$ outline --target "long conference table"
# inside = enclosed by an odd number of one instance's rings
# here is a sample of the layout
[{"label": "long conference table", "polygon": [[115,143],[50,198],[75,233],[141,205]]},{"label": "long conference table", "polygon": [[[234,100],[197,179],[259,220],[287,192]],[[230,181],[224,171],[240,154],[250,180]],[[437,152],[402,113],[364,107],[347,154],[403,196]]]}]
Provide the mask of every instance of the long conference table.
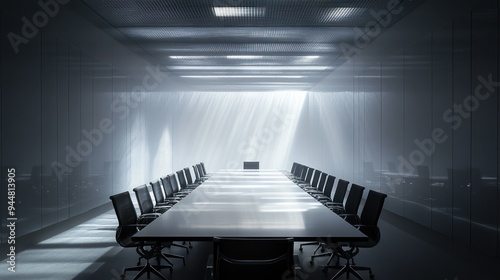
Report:
[{"label": "long conference table", "polygon": [[212,176],[174,206],[132,237],[133,241],[172,241],[176,240],[195,241],[211,241],[215,237],[252,238],[283,238],[292,237],[296,241],[312,241],[321,240],[333,242],[342,242],[363,241],[367,240],[367,236],[362,233],[308,194],[294,183],[280,171],[266,170],[223,170],[212,174]]}]

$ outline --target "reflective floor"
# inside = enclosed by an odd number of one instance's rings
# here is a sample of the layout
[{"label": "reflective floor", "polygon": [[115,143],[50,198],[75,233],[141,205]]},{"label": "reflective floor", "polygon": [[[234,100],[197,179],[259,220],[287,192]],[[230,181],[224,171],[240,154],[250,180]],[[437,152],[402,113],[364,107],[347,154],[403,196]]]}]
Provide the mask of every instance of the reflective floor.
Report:
[{"label": "reflective floor", "polygon": [[[456,244],[429,230],[385,211],[380,222],[382,234],[382,242],[375,248],[362,250],[356,260],[357,264],[371,266],[375,274],[375,279],[428,279],[445,280],[480,279],[500,279],[500,260],[492,258],[463,246]],[[80,280],[89,279],[119,279],[122,267],[135,265],[137,259],[135,249],[124,249],[116,245],[114,239],[116,220],[113,211],[111,210],[41,242],[37,245],[17,253],[16,273],[8,272],[5,258],[0,263],[0,279],[44,279],[61,280],[76,279]],[[186,257],[185,267],[180,260],[173,259],[174,271],[163,270],[164,275],[173,280],[186,279],[204,279],[207,257],[211,249],[211,244],[206,242],[193,242],[194,247]],[[309,257],[315,246],[306,246],[303,252],[298,252],[298,242],[295,249],[303,268],[298,279],[329,279],[335,274],[333,270],[323,274],[320,266],[326,262],[326,258],[318,258],[313,265],[309,265]],[[170,253],[185,254],[184,249],[172,247]],[[132,279],[135,272],[130,272],[125,279]],[[369,279],[367,272],[361,272],[365,278]],[[160,279],[152,275],[150,279]]]}]

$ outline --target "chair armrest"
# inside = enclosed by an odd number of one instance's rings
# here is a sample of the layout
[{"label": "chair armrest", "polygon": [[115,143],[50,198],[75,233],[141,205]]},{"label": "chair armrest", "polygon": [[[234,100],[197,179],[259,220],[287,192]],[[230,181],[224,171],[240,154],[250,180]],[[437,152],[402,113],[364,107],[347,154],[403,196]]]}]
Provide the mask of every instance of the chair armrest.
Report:
[{"label": "chair armrest", "polygon": [[353,225],[359,225],[360,219],[358,215],[356,214],[340,214],[338,215],[348,222]]},{"label": "chair armrest", "polygon": [[135,228],[135,229],[139,228],[141,229],[147,226],[147,224],[143,224],[141,223],[139,224],[130,224],[126,225],[118,226],[119,229],[131,228]]},{"label": "chair armrest", "polygon": [[151,213],[149,214],[144,214],[139,216],[137,222],[140,224],[148,224],[152,222],[155,219],[161,215],[158,213]]}]

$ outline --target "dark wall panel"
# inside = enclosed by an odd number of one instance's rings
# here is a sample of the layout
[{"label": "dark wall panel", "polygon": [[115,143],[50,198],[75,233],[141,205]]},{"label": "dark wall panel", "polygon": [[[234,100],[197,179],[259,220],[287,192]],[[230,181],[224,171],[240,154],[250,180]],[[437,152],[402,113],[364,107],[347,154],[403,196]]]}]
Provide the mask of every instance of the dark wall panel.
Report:
[{"label": "dark wall panel", "polygon": [[[452,168],[448,172],[452,182],[453,194],[453,238],[463,242],[470,243],[470,191],[471,169],[470,161],[471,157],[471,143],[470,139],[471,131],[470,118],[465,119],[457,113],[452,111],[445,116],[445,121],[451,122],[453,131],[453,163]],[[454,21],[453,32],[453,104],[461,104],[470,94],[471,87],[470,56],[471,33],[470,24],[470,17],[464,17]]]},{"label": "dark wall panel", "polygon": [[85,201],[88,193],[87,189],[91,187],[89,178],[92,168],[93,147],[91,142],[83,135],[83,131],[91,131],[93,127],[93,112],[94,68],[94,58],[85,52],[81,52],[80,80],[81,84],[80,89],[80,143],[80,147],[81,161],[74,169],[72,173],[73,181],[76,183],[71,186],[70,203],[70,216],[74,216],[83,212],[83,207],[82,202]]},{"label": "dark wall panel", "polygon": [[57,177],[52,171],[52,164],[58,161],[58,128],[55,124],[58,122],[57,99],[57,76],[58,62],[57,57],[58,43],[57,38],[50,33],[44,33],[42,36],[42,66],[41,73],[42,77],[41,92],[41,153],[42,161],[38,172],[41,178],[42,200],[42,209],[41,213],[42,219],[42,227],[52,224],[57,222],[57,216],[58,184]]},{"label": "dark wall panel", "polygon": [[115,128],[112,133],[112,181],[112,192],[117,193],[128,190],[129,180],[128,176],[129,172],[126,172],[128,166],[130,166],[130,144],[128,134],[128,128],[127,123],[128,117],[127,108],[122,101],[126,97],[128,77],[118,69],[113,69],[113,89],[112,112],[112,120]]},{"label": "dark wall panel", "polygon": [[[40,68],[41,54],[40,47],[41,43],[40,36],[32,39],[30,43],[24,46],[22,54],[14,54],[7,40],[2,40],[4,50],[3,63],[7,65],[16,65],[15,71],[4,71],[2,86],[2,133],[2,167],[16,167],[16,216],[23,219],[18,220],[16,234],[19,236],[41,228],[41,218],[40,214],[41,202],[41,178],[37,174],[37,169],[41,164],[41,125],[40,118],[41,86]],[[7,207],[2,208],[4,222],[7,216]]]},{"label": "dark wall panel", "polygon": [[403,51],[382,59],[381,66],[381,142],[381,163],[382,169],[387,168],[388,172],[384,173],[381,179],[381,190],[388,195],[385,206],[389,210],[402,215],[404,210],[403,206],[404,190],[404,181],[401,173],[407,171],[403,162],[399,158],[404,152],[403,140],[404,122],[404,95],[402,94],[404,89],[403,70]]},{"label": "dark wall panel", "polygon": [[[57,162],[62,163],[66,162],[67,149],[69,142],[68,134],[69,124],[68,120],[69,114],[68,102],[69,92],[69,46],[67,42],[60,39],[57,48],[57,106],[56,110],[57,114],[57,120],[56,124],[57,128],[57,149],[58,155]],[[70,186],[67,173],[63,171],[59,171],[60,176],[58,182],[58,193],[63,195],[67,193]],[[61,213],[60,219],[67,219],[68,209],[63,206],[59,208],[59,213]],[[67,197],[63,198],[67,201]]]},{"label": "dark wall panel", "polygon": [[108,201],[111,194],[112,142],[112,134],[113,126],[111,113],[113,72],[110,66],[100,62],[94,64],[93,110],[92,114],[93,118],[93,124],[91,130],[85,131],[84,136],[92,145],[93,160],[91,174],[89,174],[88,187],[85,191],[85,202],[83,211],[99,206]]},{"label": "dark wall panel", "polygon": [[432,228],[448,236],[452,236],[452,216],[453,212],[451,180],[448,177],[448,170],[452,165],[452,129],[451,124],[446,122],[443,118],[443,114],[452,108],[453,92],[452,83],[453,79],[452,70],[452,55],[453,41],[452,36],[453,28],[453,24],[448,24],[437,29],[433,32],[432,43],[432,140],[435,146],[435,150],[431,158],[431,182]]},{"label": "dark wall panel", "polygon": [[410,165],[410,171],[405,176],[405,197],[404,216],[426,226],[431,226],[430,214],[431,200],[429,167],[430,169],[430,158],[433,152],[432,141],[429,140],[431,127],[431,37],[429,34],[405,49],[404,70],[404,157]]},{"label": "dark wall panel", "polygon": [[383,167],[381,163],[381,139],[382,135],[381,122],[381,79],[380,80],[381,72],[380,64],[376,64],[365,71],[364,108],[365,115],[364,128],[365,140],[363,144],[364,156],[362,168],[363,172],[363,184],[367,187],[374,190],[379,191],[381,190],[381,169],[387,171],[387,167]]},{"label": "dark wall panel", "polygon": [[473,13],[472,18],[472,35],[471,40],[472,70],[471,74],[472,88],[471,97],[463,101],[464,110],[471,113],[471,163],[472,167],[471,180],[471,243],[475,246],[484,249],[488,254],[496,255],[497,232],[496,234],[497,217],[491,213],[491,209],[495,209],[497,205],[497,172],[498,168],[497,149],[497,132],[498,128],[497,117],[498,106],[496,106],[498,97],[493,86],[484,81],[494,81],[493,77],[497,77],[497,65],[491,61],[496,61],[498,48],[496,35],[497,31],[497,21],[495,13]]},{"label": "dark wall panel", "polygon": [[69,183],[69,191],[63,192],[65,199],[59,202],[65,207],[68,208],[70,203],[74,203],[80,199],[79,192],[78,192],[82,179],[80,175],[80,165],[82,162],[82,152],[85,151],[81,136],[81,81],[81,51],[73,46],[69,46],[69,86],[68,109],[68,133],[69,141],[66,159],[64,163],[71,168],[67,175]]}]

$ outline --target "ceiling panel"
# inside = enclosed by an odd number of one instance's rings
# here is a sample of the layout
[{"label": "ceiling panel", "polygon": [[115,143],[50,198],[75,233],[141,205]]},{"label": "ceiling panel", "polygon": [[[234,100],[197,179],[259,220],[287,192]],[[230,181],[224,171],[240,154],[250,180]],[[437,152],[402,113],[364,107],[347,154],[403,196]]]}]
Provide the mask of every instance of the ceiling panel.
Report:
[{"label": "ceiling panel", "polygon": [[224,88],[245,84],[245,91],[253,84],[259,92],[267,87],[274,89],[277,85],[292,88],[311,88],[329,74],[346,60],[340,47],[342,43],[353,45],[360,35],[386,16],[390,16],[390,24],[393,24],[419,4],[423,0],[405,0],[392,8],[402,12],[392,15],[387,6],[397,0],[210,0],[81,0],[89,9],[89,20],[98,16],[127,39],[124,43],[139,49],[147,57],[152,58],[185,82],[186,86],[195,84],[212,91],[223,89],[216,86],[224,84]]}]

